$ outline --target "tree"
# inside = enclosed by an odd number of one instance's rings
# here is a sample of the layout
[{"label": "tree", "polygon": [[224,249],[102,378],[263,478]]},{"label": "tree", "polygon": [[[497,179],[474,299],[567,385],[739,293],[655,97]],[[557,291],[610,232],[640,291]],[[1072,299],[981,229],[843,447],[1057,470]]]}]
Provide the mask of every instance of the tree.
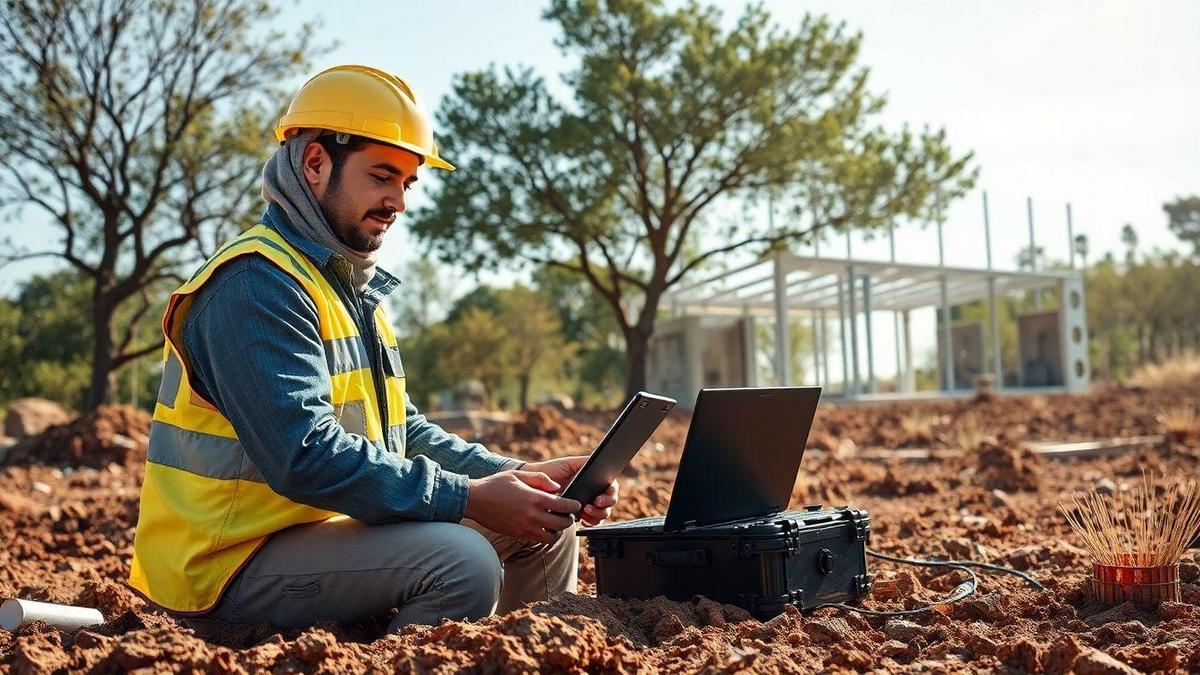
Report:
[{"label": "tree", "polygon": [[[751,6],[730,30],[722,29],[720,11],[694,3],[671,9],[662,0],[552,0],[544,16],[561,26],[560,48],[580,65],[564,78],[574,97],[569,103],[557,100],[530,69],[472,72],[458,76],[439,114],[440,135],[461,169],[440,181],[431,207],[416,214],[412,228],[421,239],[436,246],[444,259],[480,268],[519,263],[560,268],[586,280],[604,300],[626,342],[626,393],[645,387],[647,350],[663,295],[699,268],[724,261],[730,254],[759,255],[805,238],[821,228],[884,227],[894,216],[929,217],[936,189],[947,199],[960,196],[974,181],[968,155],[954,155],[941,131],[888,133],[873,123],[886,101],[867,91],[867,69],[856,64],[862,38],[823,18],[807,17],[794,33],[777,28],[762,7]],[[789,218],[775,231],[741,217],[718,219],[720,211],[769,192],[790,205]]]},{"label": "tree", "polygon": [[1132,225],[1127,223],[1122,227],[1121,234],[1121,240],[1126,249],[1126,264],[1131,266],[1134,262],[1136,257],[1136,251],[1138,244],[1138,236],[1136,231]]},{"label": "tree", "polygon": [[1166,203],[1163,207],[1168,216],[1168,226],[1172,233],[1182,241],[1193,245],[1193,255],[1200,255],[1200,194],[1188,197],[1178,197],[1172,202]]},{"label": "tree", "polygon": [[1034,270],[1045,269],[1047,265],[1047,259],[1045,248],[1041,246],[1032,247],[1028,246],[1024,246],[1019,251],[1016,257],[1016,264],[1018,269],[1023,270]]},{"label": "tree", "polygon": [[1082,233],[1075,236],[1073,243],[1075,252],[1081,256],[1082,262],[1082,268],[1086,270],[1088,267],[1088,259],[1090,247],[1088,237]]},{"label": "tree", "polygon": [[575,347],[574,357],[563,363],[564,375],[572,381],[572,395],[577,403],[605,406],[618,405],[623,392],[624,354],[621,330],[606,302],[591,284],[577,275],[561,268],[543,267],[534,273],[533,280],[536,287],[548,298],[552,298],[554,307],[559,315],[564,340]]},{"label": "tree", "polygon": [[565,363],[573,356],[574,348],[563,339],[560,319],[545,297],[536,291],[519,284],[498,293],[499,308],[497,318],[510,342],[506,350],[511,374],[518,382],[518,402],[521,410],[527,410],[529,405],[530,384],[535,371],[555,375],[561,372]]},{"label": "tree", "polygon": [[[275,88],[304,65],[304,55],[313,53],[308,26],[296,34],[263,33],[259,27],[276,14],[269,4],[255,0],[193,0],[185,3],[150,0],[9,0],[0,14],[0,157],[0,205],[34,208],[48,217],[59,239],[47,238],[47,248],[18,248],[10,242],[5,260],[56,257],[90,280],[91,370],[85,407],[92,408],[109,398],[112,373],[130,360],[159,351],[161,338],[135,344],[133,325],[150,309],[149,287],[179,279],[176,264],[183,258],[207,255],[227,235],[248,225],[259,206],[255,190],[268,137],[263,125],[286,98]],[[114,320],[120,306],[135,305],[131,324],[120,328]]]},{"label": "tree", "polygon": [[496,397],[510,374],[510,351],[513,343],[494,314],[476,307],[468,308],[453,324],[445,323],[445,331],[451,338],[443,341],[441,364],[451,382],[457,383],[476,378],[484,385],[490,403]]}]

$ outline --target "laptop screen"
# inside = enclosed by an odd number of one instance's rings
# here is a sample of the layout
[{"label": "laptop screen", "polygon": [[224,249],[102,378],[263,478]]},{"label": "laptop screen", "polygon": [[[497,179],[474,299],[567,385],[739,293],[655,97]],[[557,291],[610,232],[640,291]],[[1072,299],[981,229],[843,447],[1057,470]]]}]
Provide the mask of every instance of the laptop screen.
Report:
[{"label": "laptop screen", "polygon": [[703,389],[698,395],[664,523],[664,531],[676,531],[686,528],[769,515],[787,509],[820,396],[821,387]]}]

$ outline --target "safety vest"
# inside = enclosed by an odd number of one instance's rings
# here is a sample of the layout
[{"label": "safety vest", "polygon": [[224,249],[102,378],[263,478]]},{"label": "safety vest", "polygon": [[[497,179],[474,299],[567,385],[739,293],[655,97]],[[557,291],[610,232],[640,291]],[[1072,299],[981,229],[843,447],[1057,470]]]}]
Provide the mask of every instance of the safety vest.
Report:
[{"label": "safety vest", "polygon": [[[271,534],[297,524],[326,520],[339,514],[291,501],[271,489],[245,453],[229,420],[190,386],[188,359],[182,344],[182,326],[196,294],[221,266],[244,255],[260,255],[293,277],[316,305],[330,378],[330,395],[336,417],[347,432],[361,434],[383,449],[385,432],[403,442],[405,383],[395,338],[382,306],[377,307],[372,318],[383,343],[386,401],[378,401],[368,350],[379,346],[367,344],[338,293],[308,257],[299,252],[272,228],[259,224],[229,242],[202,266],[192,278],[170,296],[163,321],[165,340],[163,378],[150,432],[147,461],[129,581],[132,587],[163,607],[180,612],[203,612],[216,604],[229,581]],[[379,406],[386,405],[389,429],[383,429]]]}]

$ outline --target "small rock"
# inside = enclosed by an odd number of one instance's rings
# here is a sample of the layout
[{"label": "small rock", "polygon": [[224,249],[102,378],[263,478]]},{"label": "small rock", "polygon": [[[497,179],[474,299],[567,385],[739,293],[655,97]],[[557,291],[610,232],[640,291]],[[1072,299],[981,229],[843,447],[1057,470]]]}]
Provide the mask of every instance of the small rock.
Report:
[{"label": "small rock", "polygon": [[1042,661],[1044,672],[1050,675],[1063,675],[1070,672],[1075,661],[1085,648],[1075,636],[1067,635],[1060,638],[1050,646]]},{"label": "small rock", "polygon": [[297,654],[301,660],[307,663],[314,663],[323,659],[328,651],[336,645],[336,640],[332,634],[322,629],[314,629],[297,638],[295,645]]},{"label": "small rock", "polygon": [[1129,666],[1101,651],[1094,649],[1090,649],[1079,656],[1072,665],[1073,672],[1079,675],[1116,675],[1137,674],[1139,671]]},{"label": "small rock", "polygon": [[963,524],[974,529],[981,529],[989,523],[989,519],[985,517],[972,515],[962,517]]},{"label": "small rock", "polygon": [[1040,560],[1040,549],[1033,545],[1027,545],[1009,552],[1005,557],[1006,561],[1015,568],[1021,570],[1027,570],[1034,566]]},{"label": "small rock", "polygon": [[948,556],[952,558],[970,558],[974,550],[973,542],[965,538],[950,538],[942,540],[942,545]]},{"label": "small rock", "polygon": [[1097,482],[1094,487],[1097,492],[1102,495],[1111,496],[1117,491],[1117,487],[1113,481],[1107,478],[1104,478]]},{"label": "small rock", "polygon": [[110,439],[110,444],[115,447],[129,450],[138,447],[138,445],[134,440],[127,436],[114,433]]},{"label": "small rock", "polygon": [[654,442],[652,447],[655,452],[664,452],[666,448],[664,444],[660,442]]},{"label": "small rock", "polygon": [[63,406],[51,400],[39,398],[24,398],[10,401],[4,423],[4,434],[19,440],[39,435],[50,426],[64,424],[70,421],[71,415]]},{"label": "small rock", "polygon": [[44,494],[51,494],[52,490],[50,486],[44,482],[38,481],[32,482],[32,489],[36,492]]},{"label": "small rock", "polygon": [[731,646],[725,666],[733,666],[737,669],[746,668],[750,667],[758,657],[760,652],[754,649],[748,649]]},{"label": "small rock", "polygon": [[1027,638],[1023,638],[1008,647],[1005,657],[1005,661],[1025,672],[1035,673],[1043,671],[1039,647]]},{"label": "small rock", "polygon": [[899,619],[895,619],[888,622],[885,626],[883,632],[889,638],[906,644],[910,643],[917,638],[926,638],[934,630],[929,627],[920,625],[913,622]]}]

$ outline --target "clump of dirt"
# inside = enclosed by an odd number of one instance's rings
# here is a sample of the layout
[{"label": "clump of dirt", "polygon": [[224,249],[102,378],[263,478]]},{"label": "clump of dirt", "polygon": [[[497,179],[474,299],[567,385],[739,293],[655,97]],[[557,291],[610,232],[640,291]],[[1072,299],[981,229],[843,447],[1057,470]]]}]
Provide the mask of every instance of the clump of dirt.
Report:
[{"label": "clump of dirt", "polygon": [[13,448],[8,459],[8,464],[38,464],[99,468],[115,462],[126,466],[145,458],[151,418],[146,412],[126,405],[102,405],[95,410],[68,423],[50,427],[41,434]]},{"label": "clump of dirt", "polygon": [[543,405],[525,412],[512,424],[490,430],[483,437],[482,442],[501,454],[531,461],[537,461],[565,455],[587,454],[604,434],[600,429],[565,416],[554,406]]},{"label": "clump of dirt", "polygon": [[1037,490],[1041,485],[1041,471],[1043,460],[1039,455],[1024,447],[1002,438],[985,440],[978,448],[975,457],[975,481],[986,488],[1002,490],[1006,492]]},{"label": "clump of dirt", "polygon": [[595,435],[595,428],[575,421],[564,416],[557,408],[547,405],[542,405],[527,411],[514,423],[506,427],[499,428],[486,437],[487,442],[501,443],[534,441],[538,440],[553,441],[565,440],[578,443],[580,439]]},{"label": "clump of dirt", "polygon": [[865,493],[881,496],[896,496],[937,494],[942,492],[946,489],[943,483],[930,476],[914,476],[904,467],[892,462],[887,467],[883,477],[868,484],[865,489]]}]

